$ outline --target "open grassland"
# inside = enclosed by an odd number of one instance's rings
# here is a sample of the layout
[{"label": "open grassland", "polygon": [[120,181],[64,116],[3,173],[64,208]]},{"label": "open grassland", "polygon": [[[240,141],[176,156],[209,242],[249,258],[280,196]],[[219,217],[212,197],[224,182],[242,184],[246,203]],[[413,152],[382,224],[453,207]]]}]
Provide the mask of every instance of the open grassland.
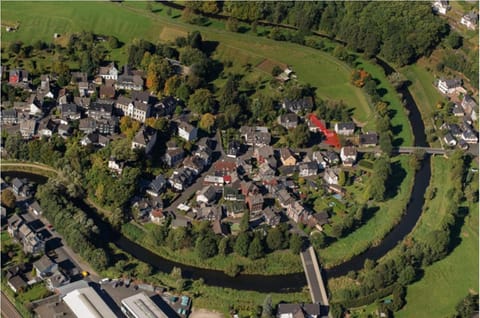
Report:
[{"label": "open grassland", "polygon": [[[391,123],[393,134],[393,142],[395,146],[413,146],[413,132],[412,132],[408,116],[405,108],[401,102],[399,96],[394,88],[387,79],[383,70],[378,66],[359,58],[358,61],[361,63],[357,66],[364,69],[380,82],[377,88],[383,100],[389,104],[389,109],[392,109]],[[373,126],[371,130],[375,130]]]},{"label": "open grassland", "polygon": [[460,238],[462,242],[446,258],[426,268],[422,279],[407,288],[406,306],[400,312],[395,313],[395,317],[403,318],[412,317],[447,317],[451,315],[455,312],[455,305],[470,292],[478,293],[479,272],[478,245],[479,236],[478,231],[479,222],[478,215],[478,203],[470,205],[470,211],[461,230]]},{"label": "open grassland", "polygon": [[[66,34],[86,30],[101,34],[113,35],[119,38],[122,42],[127,43],[135,38],[143,38],[157,43],[161,37],[167,37],[164,28],[168,28],[166,33],[181,34],[195,30],[199,30],[205,40],[218,42],[232,49],[229,53],[222,53],[235,63],[237,52],[246,55],[259,62],[267,58],[293,66],[300,82],[308,83],[317,88],[318,97],[344,101],[348,105],[355,108],[354,116],[361,122],[369,118],[371,111],[364,93],[349,83],[351,69],[347,65],[328,54],[314,49],[291,43],[278,42],[249,33],[241,34],[226,31],[218,21],[212,21],[208,27],[191,25],[183,22],[178,18],[178,14],[172,14],[177,18],[166,16],[163,5],[153,4],[154,12],[147,11],[144,4],[140,3],[80,2],[57,3],[47,2],[36,3],[22,2],[3,2],[2,7],[2,19],[21,22],[18,31],[9,33],[2,29],[3,47],[14,40],[20,40],[26,43],[32,43],[37,40],[51,41],[54,33]],[[124,48],[112,52],[112,58],[116,58],[121,65],[126,59]]]},{"label": "open grassland", "polygon": [[[373,244],[380,242],[383,237],[387,234],[400,219],[404,212],[407,204],[409,200],[414,180],[414,172],[411,166],[408,165],[408,156],[400,156],[394,159],[399,162],[401,167],[395,168],[398,170],[402,169],[405,173],[403,180],[398,186],[398,192],[395,197],[379,204],[379,208],[371,218],[361,227],[347,236],[327,247],[317,252],[323,266],[328,268],[347,260],[354,256],[363,252]],[[364,194],[360,189],[358,195]]]}]

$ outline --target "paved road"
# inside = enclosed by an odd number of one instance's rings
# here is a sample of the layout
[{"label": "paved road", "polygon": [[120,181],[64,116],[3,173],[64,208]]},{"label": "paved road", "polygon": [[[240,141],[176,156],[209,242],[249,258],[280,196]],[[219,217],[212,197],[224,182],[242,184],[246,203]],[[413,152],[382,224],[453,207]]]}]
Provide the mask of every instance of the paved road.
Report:
[{"label": "paved road", "polygon": [[1,296],[1,313],[2,317],[9,318],[22,318],[22,317],[16,309],[15,307],[5,295],[2,291]]},{"label": "paved road", "polygon": [[315,272],[313,261],[311,255],[307,249],[306,251],[302,252],[301,255],[308,284],[313,304],[314,303],[320,303],[321,299],[320,283]]}]

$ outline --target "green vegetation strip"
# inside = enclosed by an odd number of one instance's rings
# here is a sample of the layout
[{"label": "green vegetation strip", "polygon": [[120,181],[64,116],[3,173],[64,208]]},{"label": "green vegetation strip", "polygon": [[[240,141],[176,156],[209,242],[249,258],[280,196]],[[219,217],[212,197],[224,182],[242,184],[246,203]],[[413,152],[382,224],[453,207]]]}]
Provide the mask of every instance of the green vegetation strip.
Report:
[{"label": "green vegetation strip", "polygon": [[403,170],[405,170],[406,175],[400,186],[396,197],[379,204],[380,209],[376,211],[374,216],[370,219],[363,226],[347,236],[327,247],[317,252],[323,266],[328,268],[341,263],[350,259],[354,256],[360,254],[369,248],[373,244],[378,244],[392,229],[399,221],[405,210],[410,197],[414,182],[414,170],[409,164],[409,156],[400,156],[393,159],[399,161]]},{"label": "green vegetation strip", "polygon": [[[127,223],[122,226],[122,234],[134,241],[141,244],[146,248],[155,253],[169,260],[196,267],[225,271],[236,265],[240,265],[243,269],[243,273],[250,274],[275,275],[302,272],[303,269],[299,255],[292,254],[291,250],[278,251],[268,254],[263,258],[256,260],[252,260],[248,258],[230,254],[226,256],[219,255],[206,259],[201,259],[192,249],[184,249],[174,251],[167,247],[163,246],[154,246],[148,242],[144,231],[138,226],[131,223]],[[158,226],[154,224],[146,224],[146,228]]]}]

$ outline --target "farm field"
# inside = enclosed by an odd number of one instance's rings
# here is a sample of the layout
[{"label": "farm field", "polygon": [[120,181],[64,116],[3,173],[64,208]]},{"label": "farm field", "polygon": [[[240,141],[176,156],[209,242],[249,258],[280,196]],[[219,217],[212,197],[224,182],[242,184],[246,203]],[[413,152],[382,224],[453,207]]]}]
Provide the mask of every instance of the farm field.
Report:
[{"label": "farm field", "polygon": [[[349,83],[351,68],[328,54],[314,49],[287,42],[279,42],[249,34],[234,33],[226,31],[216,22],[207,27],[192,25],[180,21],[178,14],[173,17],[166,16],[161,10],[165,7],[153,3],[154,13],[147,11],[141,3],[125,3],[120,4],[104,2],[99,3],[85,2],[64,3],[59,7],[57,3],[45,2],[33,4],[36,9],[32,11],[32,3],[24,2],[5,2],[2,6],[2,19],[21,23],[17,32],[7,32],[2,28],[3,47],[12,41],[20,40],[27,44],[38,40],[52,41],[54,32],[66,36],[70,32],[77,32],[87,30],[100,34],[110,34],[116,36],[120,41],[127,43],[135,38],[143,38],[157,43],[161,39],[170,39],[172,34],[184,34],[190,31],[199,30],[205,40],[220,42],[217,48],[225,58],[235,61],[238,54],[251,61],[259,63],[267,58],[292,66],[300,82],[308,83],[316,88],[317,96],[327,99],[342,100],[349,106],[355,108],[354,116],[360,121],[368,119],[371,111],[364,93]],[[126,61],[125,48],[112,51],[112,58],[118,59],[117,62],[121,65]]]}]

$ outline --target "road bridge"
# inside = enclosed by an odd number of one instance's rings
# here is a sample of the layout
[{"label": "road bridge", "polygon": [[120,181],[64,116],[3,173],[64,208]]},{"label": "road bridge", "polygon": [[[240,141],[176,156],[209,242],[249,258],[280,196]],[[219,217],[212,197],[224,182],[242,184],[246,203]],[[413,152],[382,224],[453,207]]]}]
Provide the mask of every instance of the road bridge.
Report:
[{"label": "road bridge", "polygon": [[[392,150],[393,153],[404,154],[409,154],[414,153],[418,151],[422,151],[426,153],[427,154],[437,155],[441,155],[448,154],[450,150],[446,150],[442,148],[419,147],[394,147]],[[361,147],[357,148],[358,153],[359,152],[368,153],[368,152],[373,153],[380,153],[381,151],[380,147],[376,146],[378,147]]]},{"label": "road bridge", "polygon": [[321,307],[328,308],[329,304],[328,297],[326,291],[325,285],[321,274],[318,262],[315,252],[312,246],[311,246],[300,254],[308,284],[313,304],[314,303],[320,303]]}]

